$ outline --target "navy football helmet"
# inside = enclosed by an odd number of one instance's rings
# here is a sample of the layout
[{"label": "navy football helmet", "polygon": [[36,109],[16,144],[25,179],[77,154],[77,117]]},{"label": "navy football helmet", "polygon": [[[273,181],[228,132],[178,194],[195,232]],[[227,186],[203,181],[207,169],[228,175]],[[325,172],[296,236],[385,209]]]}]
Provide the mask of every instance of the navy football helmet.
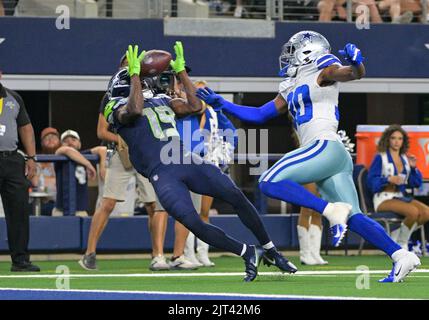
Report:
[{"label": "navy football helmet", "polygon": [[109,100],[122,97],[122,98],[127,97],[129,96],[130,90],[130,78],[128,74],[127,68],[123,68],[118,71],[115,75],[113,75],[109,82],[108,86],[107,93]]},{"label": "navy football helmet", "polygon": [[[160,94],[168,94],[173,91],[175,75],[173,71],[165,71],[159,75],[142,79],[143,94],[145,98],[153,97],[153,95]],[[116,73],[109,81],[107,93],[109,100],[117,98],[121,98],[128,97],[130,93],[130,78],[128,74],[127,68],[123,68]]]}]

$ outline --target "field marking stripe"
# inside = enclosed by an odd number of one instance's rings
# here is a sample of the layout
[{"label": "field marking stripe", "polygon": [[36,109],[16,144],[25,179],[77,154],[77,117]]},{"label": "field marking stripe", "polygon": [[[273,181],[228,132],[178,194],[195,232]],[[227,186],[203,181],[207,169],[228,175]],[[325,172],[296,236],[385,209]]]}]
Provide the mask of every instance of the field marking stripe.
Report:
[{"label": "field marking stripe", "polygon": [[123,294],[137,294],[162,295],[171,296],[169,295],[190,296],[199,296],[222,297],[233,297],[256,298],[271,298],[302,299],[329,300],[424,300],[422,299],[387,298],[367,297],[355,297],[333,296],[323,296],[301,295],[291,295],[269,294],[253,294],[231,293],[194,292],[175,292],[153,291],[137,291],[115,290],[105,290],[71,289],[67,290],[51,289],[18,288],[0,288],[0,291],[11,291],[34,292],[53,292],[57,293],[61,292],[80,293],[90,293]]},{"label": "field marking stripe", "polygon": [[[235,276],[243,276],[245,272],[223,272],[201,273],[168,273],[160,272],[161,273],[127,274],[67,274],[61,273],[57,274],[35,275],[0,275],[0,279],[13,279],[26,278],[30,279],[37,278],[46,279],[62,277],[79,278],[114,278],[118,277],[129,278],[152,278],[163,277],[161,278],[170,277],[212,277]],[[338,275],[373,274],[388,274],[392,270],[371,270],[367,271],[351,270],[338,271],[330,270],[328,271],[299,271],[295,275],[288,274],[284,274],[280,272],[259,272],[259,276],[265,276],[284,275],[289,276],[334,275]],[[429,269],[419,269],[412,272],[414,273],[429,273]]]}]

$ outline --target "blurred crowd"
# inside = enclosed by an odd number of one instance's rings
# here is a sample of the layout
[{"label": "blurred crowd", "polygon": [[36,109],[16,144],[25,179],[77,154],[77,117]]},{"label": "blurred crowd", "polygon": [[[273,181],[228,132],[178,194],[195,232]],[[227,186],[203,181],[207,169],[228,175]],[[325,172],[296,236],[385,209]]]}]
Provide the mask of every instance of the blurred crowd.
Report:
[{"label": "blurred crowd", "polygon": [[[422,6],[423,1],[417,0],[352,0],[352,11],[355,18],[358,14],[356,10],[361,5],[366,5],[371,22],[377,23],[386,22],[399,23],[422,22],[429,21],[429,15],[424,16],[426,12]],[[347,21],[347,0],[286,0],[282,2],[284,10],[282,20],[309,20],[326,22],[331,21]],[[253,18],[260,19],[265,19],[267,15],[266,9],[267,5],[266,0],[201,0],[207,2],[211,12],[216,16],[226,16],[249,19]],[[0,0],[0,16],[13,16],[14,12],[19,0]]]}]

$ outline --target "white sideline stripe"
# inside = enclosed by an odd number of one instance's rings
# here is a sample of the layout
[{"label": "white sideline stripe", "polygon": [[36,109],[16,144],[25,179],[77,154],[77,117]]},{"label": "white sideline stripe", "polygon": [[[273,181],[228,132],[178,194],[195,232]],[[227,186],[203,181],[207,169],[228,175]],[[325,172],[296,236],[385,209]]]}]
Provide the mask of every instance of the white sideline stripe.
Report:
[{"label": "white sideline stripe", "polygon": [[263,298],[278,298],[301,299],[343,300],[424,300],[422,299],[387,298],[365,297],[355,297],[333,296],[323,296],[301,295],[290,295],[268,294],[253,294],[231,293],[193,292],[174,292],[152,291],[145,291],[99,290],[72,289],[68,290],[52,289],[16,288],[0,288],[0,291],[14,291],[47,292],[53,292],[60,293],[58,292],[83,293],[107,293],[130,294],[153,294],[170,296],[170,295],[193,296],[231,297]]},{"label": "white sideline stripe", "polygon": [[[46,279],[57,278],[59,277],[64,278],[68,277],[73,278],[151,278],[180,277],[212,277],[235,276],[243,276],[245,272],[224,272],[202,273],[167,273],[161,272],[152,274],[148,273],[142,274],[68,274],[58,274],[36,275],[1,275],[0,279],[16,279],[20,278],[27,279],[33,279],[37,278]],[[364,274],[362,273],[375,274],[387,274],[391,272],[391,270],[370,270],[365,272],[357,270],[350,270],[338,271],[330,270],[328,271],[299,271],[295,274],[284,274],[280,272],[259,272],[258,276],[277,276],[281,275],[290,276],[306,276],[347,275]],[[429,269],[418,269],[412,272],[414,273],[429,273]]]},{"label": "white sideline stripe", "polygon": [[262,181],[267,181],[275,174],[280,171],[286,166],[291,163],[305,158],[308,157],[317,152],[323,147],[324,141],[322,140],[315,144],[317,145],[312,147],[303,154],[297,156],[293,155],[289,159],[285,160],[278,166],[273,170],[271,172],[269,169],[269,173],[264,177]]}]

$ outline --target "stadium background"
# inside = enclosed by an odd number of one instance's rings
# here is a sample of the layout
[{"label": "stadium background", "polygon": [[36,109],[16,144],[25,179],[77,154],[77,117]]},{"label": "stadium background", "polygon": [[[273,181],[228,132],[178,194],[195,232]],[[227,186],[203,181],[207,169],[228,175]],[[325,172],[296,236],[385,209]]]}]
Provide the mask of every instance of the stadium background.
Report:
[{"label": "stadium background", "polygon": [[[25,100],[37,137],[44,127],[53,126],[62,131],[71,127],[81,134],[84,149],[99,144],[96,134],[98,106],[110,76],[117,68],[118,61],[128,44],[135,43],[146,49],[156,48],[171,51],[175,40],[180,40],[184,43],[187,61],[192,68],[192,78],[207,79],[214,90],[233,95],[235,101],[250,105],[258,105],[274,97],[280,80],[277,76],[279,55],[282,44],[295,32],[307,29],[322,33],[330,40],[334,54],[348,42],[356,43],[364,54],[368,73],[364,80],[341,85],[340,104],[341,120],[340,125],[354,141],[357,124],[388,124],[395,123],[413,125],[429,124],[429,30],[427,24],[416,23],[405,25],[371,24],[369,29],[358,30],[354,23],[335,22],[322,24],[314,21],[314,10],[287,17],[287,13],[296,10],[291,1],[285,1],[284,15],[271,15],[268,20],[268,11],[259,14],[259,19],[232,19],[227,15],[218,17],[210,13],[210,19],[204,19],[201,9],[192,10],[193,3],[187,3],[187,17],[181,17],[180,4],[172,5],[167,1],[158,1],[157,10],[145,11],[131,9],[156,2],[123,0],[120,7],[114,0],[112,7],[104,5],[95,14],[92,6],[79,7],[75,1],[50,1],[20,1],[21,17],[1,17],[0,22],[0,58],[4,84],[20,93]],[[30,249],[44,251],[78,251],[84,247],[89,220],[73,217],[54,219],[42,217],[33,217]],[[112,221],[100,249],[137,251],[148,248],[150,242],[145,219],[127,218]],[[265,216],[268,227],[282,248],[297,248],[295,225],[297,208],[286,207],[287,214],[278,215],[286,210],[279,202],[269,200],[267,212],[277,216]],[[282,154],[292,149],[288,137],[291,129],[285,117],[268,122],[270,138],[269,153]],[[255,191],[255,177],[248,176],[248,166],[234,165],[233,178],[253,201],[258,201]],[[57,30],[55,9],[57,4],[67,4],[71,9],[70,29]],[[224,227],[230,225],[231,218],[219,216],[212,220]],[[173,230],[170,220],[166,242],[166,248],[172,248]],[[243,228],[235,229],[237,224],[233,223],[230,231],[246,238],[250,237]],[[234,213],[225,204],[215,203],[221,214]],[[0,249],[7,249],[7,240],[3,235],[0,240]],[[359,243],[359,239],[351,234],[349,245],[354,246]],[[237,127],[256,128],[239,122],[234,120]],[[5,235],[4,221],[0,220],[0,234]],[[113,230],[130,230],[128,237]],[[92,204],[97,190],[92,188]]]}]

